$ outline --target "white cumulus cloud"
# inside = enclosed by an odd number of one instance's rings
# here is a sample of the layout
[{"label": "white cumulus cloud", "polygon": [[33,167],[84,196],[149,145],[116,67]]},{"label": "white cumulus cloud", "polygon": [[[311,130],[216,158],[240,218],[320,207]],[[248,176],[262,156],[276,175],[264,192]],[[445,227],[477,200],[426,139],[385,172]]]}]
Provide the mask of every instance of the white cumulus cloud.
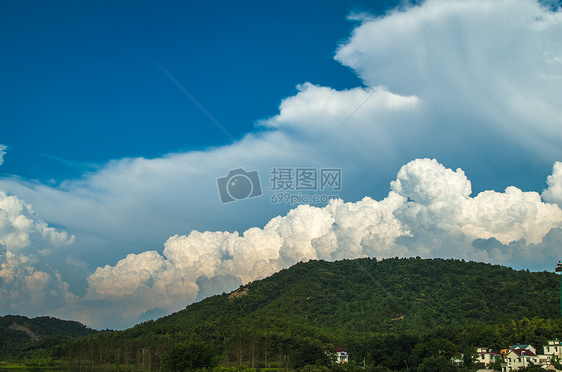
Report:
[{"label": "white cumulus cloud", "polygon": [[542,195],[543,199],[549,202],[558,204],[562,208],[562,162],[556,162],[553,167],[552,173],[547,179],[548,188],[543,191]]},{"label": "white cumulus cloud", "polygon": [[[167,240],[162,256],[154,251],[128,255],[114,266],[99,268],[87,279],[90,285],[86,299],[101,299],[119,301],[123,309],[121,322],[132,322],[148,310],[158,308],[169,312],[197,299],[200,282],[224,278],[235,278],[221,287],[216,285],[214,291],[229,291],[238,285],[262,278],[298,262],[313,259],[333,260],[346,258],[369,257],[381,258],[399,256],[452,257],[513,265],[536,263],[541,264],[562,253],[558,245],[562,223],[562,211],[557,205],[544,203],[537,192],[525,192],[510,186],[503,192],[485,191],[472,198],[470,183],[463,171],[447,169],[434,159],[419,159],[402,166],[387,197],[379,202],[367,197],[355,203],[337,200],[322,208],[302,204],[283,216],[275,217],[262,228],[251,228],[242,234],[223,232],[192,232],[188,235],[174,236]],[[536,249],[544,251],[542,256],[535,256]]]},{"label": "white cumulus cloud", "polygon": [[[418,6],[404,7],[377,18],[363,16],[350,37],[338,49],[336,59],[356,72],[366,86],[340,91],[306,82],[298,86],[299,93],[281,101],[278,114],[257,122],[261,132],[249,134],[231,145],[206,150],[172,154],[153,159],[140,158],[115,160],[78,180],[68,180],[57,186],[7,177],[0,178],[0,189],[30,202],[49,221],[81,237],[77,246],[82,258],[100,267],[108,259],[113,262],[126,254],[152,250],[168,237],[188,230],[243,230],[251,226],[262,225],[274,215],[287,213],[288,206],[272,206],[269,202],[268,175],[275,166],[343,168],[345,186],[339,194],[347,200],[358,200],[367,195],[382,197],[389,182],[399,167],[414,158],[431,157],[464,169],[471,169],[478,190],[515,178],[514,184],[527,181],[526,173],[549,167],[561,157],[562,113],[558,100],[562,87],[556,81],[562,74],[560,29],[562,25],[562,13],[552,11],[533,0],[501,0],[492,2],[481,0],[447,1],[429,0]],[[265,197],[225,206],[220,206],[215,179],[239,167],[260,172]],[[513,169],[530,158],[536,161],[514,174]],[[375,90],[398,66],[398,71],[383,86]]]},{"label": "white cumulus cloud", "polygon": [[50,226],[35,212],[31,206],[15,196],[9,196],[0,190],[0,312],[5,313],[34,314],[54,311],[67,302],[73,300],[73,295],[68,292],[68,284],[63,281],[59,272],[41,261],[43,258],[54,253],[59,249],[72,244],[75,236],[70,236],[64,231],[58,231]]},{"label": "white cumulus cloud", "polygon": [[[84,273],[84,293],[79,302],[66,301],[65,314],[95,326],[122,326],[153,312],[174,310],[200,297],[265,276],[304,259],[336,259],[368,256],[385,257],[415,255],[467,258],[544,269],[560,255],[562,190],[562,108],[560,104],[562,68],[562,11],[553,11],[532,0],[427,0],[420,5],[403,7],[380,17],[357,16],[358,25],[337,50],[336,60],[351,68],[366,86],[342,91],[306,82],[298,86],[298,93],[281,101],[278,114],[258,122],[258,130],[229,145],[147,159],[143,157],[112,160],[95,171],[54,186],[14,177],[0,176],[0,190],[16,196],[21,205],[6,195],[0,216],[4,278],[20,278],[13,288],[53,288],[66,282],[42,267],[44,257],[57,257],[57,247],[70,243],[74,233],[73,256],[59,259]],[[318,167],[341,168],[343,176],[342,199],[353,202],[334,201],[325,206],[272,205],[268,181],[273,167]],[[239,167],[259,171],[264,196],[220,205],[216,179]],[[543,194],[521,190],[539,190],[553,163],[554,167]],[[15,290],[1,292],[19,306]],[[23,200],[42,214],[39,218]],[[67,234],[46,225],[63,227]],[[396,70],[383,86],[375,88]],[[164,251],[156,251],[165,240]]]},{"label": "white cumulus cloud", "polygon": [[[48,226],[29,204],[16,197],[0,193],[0,271],[2,307],[0,311],[26,313],[41,311],[67,318],[77,319],[96,327],[122,327],[133,324],[149,314],[163,314],[175,311],[205,296],[231,290],[242,284],[271,275],[298,262],[313,259],[333,260],[363,257],[385,258],[398,256],[453,257],[524,267],[546,265],[561,254],[562,230],[562,211],[558,205],[543,202],[537,192],[525,192],[511,185],[503,192],[485,191],[471,197],[471,183],[462,169],[450,170],[434,159],[423,158],[412,161],[401,167],[386,197],[379,201],[366,197],[358,202],[331,201],[325,208],[301,204],[284,215],[273,218],[263,228],[253,227],[243,233],[220,231],[193,231],[186,235],[174,235],[165,242],[163,252],[151,251],[128,255],[113,265],[100,266],[87,278],[88,288],[83,296],[74,295],[57,270],[42,262],[43,258],[74,242],[74,237]],[[81,267],[85,264],[78,258],[68,255],[66,260]],[[552,180],[557,171],[557,165],[548,180]]]},{"label": "white cumulus cloud", "polygon": [[465,1],[427,0],[420,6],[410,6],[391,12],[388,16],[375,19],[367,17],[360,18],[362,24],[354,30],[351,38],[340,46],[335,59],[355,70],[368,86],[376,86],[397,66],[402,66],[387,84],[390,91],[403,95],[415,95],[430,107],[433,113],[447,116],[455,113],[460,122],[443,122],[437,125],[461,125],[467,129],[482,126],[493,131],[500,131],[506,136],[537,153],[546,154],[554,152],[559,155],[562,136],[561,116],[557,98],[560,92],[559,80],[562,76],[562,64],[559,57],[562,41],[557,35],[562,27],[562,12],[553,11],[533,0],[471,0]]}]

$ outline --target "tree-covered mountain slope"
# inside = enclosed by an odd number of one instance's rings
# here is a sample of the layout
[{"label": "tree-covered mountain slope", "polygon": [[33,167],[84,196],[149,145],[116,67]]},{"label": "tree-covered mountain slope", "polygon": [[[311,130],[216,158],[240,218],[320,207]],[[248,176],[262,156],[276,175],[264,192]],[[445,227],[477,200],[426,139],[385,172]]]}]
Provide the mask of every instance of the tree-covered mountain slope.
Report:
[{"label": "tree-covered mountain slope", "polygon": [[409,370],[437,358],[442,362],[454,355],[473,353],[476,346],[486,346],[498,350],[516,343],[530,343],[539,348],[550,339],[562,339],[562,322],[559,311],[559,276],[549,272],[518,271],[502,266],[456,260],[410,258],[377,260],[366,258],[333,262],[311,261],[294,265],[267,278],[244,285],[235,291],[207,298],[169,316],[145,322],[124,331],[107,331],[76,339],[70,339],[49,349],[53,357],[63,360],[69,368],[126,368],[180,370],[197,365],[206,366],[268,368],[314,370],[305,366],[328,366],[325,353],[335,347],[346,347],[352,361],[369,365],[370,371]]},{"label": "tree-covered mountain slope", "polygon": [[413,258],[377,260],[367,258],[334,262],[312,261],[297,264],[270,277],[243,286],[233,293],[214,296],[189,306],[184,310],[163,318],[138,325],[129,331],[135,333],[154,332],[162,334],[194,332],[202,337],[219,337],[242,324],[250,328],[256,327],[279,331],[304,328],[327,334],[356,334],[360,335],[396,332],[426,333],[437,328],[465,326],[482,323],[491,324],[524,317],[559,318],[559,278],[555,273],[518,271],[503,266],[455,260]]},{"label": "tree-covered mountain slope", "polygon": [[53,347],[58,344],[66,342],[73,338],[87,336],[98,332],[76,321],[68,321],[46,316],[42,317],[30,318],[24,316],[10,315],[5,316],[0,316],[0,355],[16,355],[20,353],[27,354],[31,353],[35,350],[43,350]]}]

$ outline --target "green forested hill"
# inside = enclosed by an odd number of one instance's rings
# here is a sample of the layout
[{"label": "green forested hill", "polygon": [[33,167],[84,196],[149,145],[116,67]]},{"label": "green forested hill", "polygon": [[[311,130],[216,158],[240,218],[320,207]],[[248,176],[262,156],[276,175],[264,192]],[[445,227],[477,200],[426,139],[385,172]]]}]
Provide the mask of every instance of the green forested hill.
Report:
[{"label": "green forested hill", "polygon": [[131,331],[168,333],[191,332],[208,335],[215,334],[216,329],[231,329],[241,322],[263,327],[286,329],[298,325],[331,334],[353,334],[363,336],[374,333],[407,332],[422,334],[437,328],[465,326],[482,323],[491,324],[526,317],[559,318],[559,277],[555,273],[518,271],[502,266],[454,260],[408,258],[380,260],[370,259],[347,260],[336,262],[312,261],[297,264],[268,278],[245,285],[238,290],[239,298],[226,294],[215,296],[189,306],[184,310],[158,320],[139,325]]},{"label": "green forested hill", "polygon": [[[367,258],[334,262],[312,261],[297,264],[270,277],[250,283],[229,294],[217,295],[188,306],[177,313],[118,332],[103,332],[61,345],[54,350],[54,356],[66,358],[72,363],[87,362],[91,369],[97,365],[130,366],[152,369],[163,367],[173,370],[184,370],[173,361],[190,362],[186,367],[217,365],[298,369],[308,365],[326,364],[326,351],[334,347],[346,347],[353,361],[370,365],[373,370],[414,370],[426,360],[436,363],[457,353],[472,353],[476,346],[487,346],[498,350],[515,343],[530,343],[539,348],[547,339],[562,338],[562,324],[559,311],[559,276],[553,273],[518,271],[502,266],[456,260],[410,258],[378,260]],[[197,361],[190,359],[194,355],[201,356]]]},{"label": "green forested hill", "polygon": [[305,356],[314,354],[311,350],[347,347],[352,359],[374,363],[397,370],[421,363],[424,358],[442,352],[449,355],[483,345],[498,349],[520,342],[530,342],[539,347],[549,338],[562,338],[562,324],[559,311],[559,277],[555,273],[518,271],[502,266],[456,260],[408,258],[379,260],[373,259],[346,260],[337,262],[313,261],[297,264],[268,278],[245,285],[232,293],[213,296],[172,315],[140,324],[117,335],[103,337],[133,340],[140,345],[152,345],[164,355],[176,342],[202,342],[214,346],[224,364],[241,364],[257,367],[273,362],[276,366],[297,367],[310,362]]},{"label": "green forested hill", "polygon": [[24,316],[10,315],[0,316],[0,356],[4,356],[33,355],[37,354],[45,355],[46,350],[60,343],[67,342],[73,338],[87,336],[97,332],[76,321],[67,321],[45,316],[30,319]]}]

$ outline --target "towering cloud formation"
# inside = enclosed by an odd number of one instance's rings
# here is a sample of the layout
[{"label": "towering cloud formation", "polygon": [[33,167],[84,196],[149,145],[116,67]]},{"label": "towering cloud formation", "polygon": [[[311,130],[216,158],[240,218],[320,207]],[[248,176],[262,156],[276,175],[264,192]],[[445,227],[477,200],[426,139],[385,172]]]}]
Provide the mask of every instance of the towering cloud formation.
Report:
[{"label": "towering cloud formation", "polygon": [[542,196],[546,201],[551,203],[555,203],[562,207],[562,162],[555,162],[552,173],[547,179],[547,183],[549,187],[543,191]]},{"label": "towering cloud formation", "polygon": [[[454,113],[465,124],[453,123],[473,128],[482,125],[494,131],[499,131],[528,148],[543,154],[559,151],[559,144],[562,139],[559,110],[557,103],[562,68],[562,40],[556,35],[562,21],[562,13],[551,11],[534,0],[500,0],[491,2],[484,0],[453,1],[439,0],[425,0],[421,6],[413,6],[391,12],[388,16],[378,19],[365,15],[355,16],[362,24],[354,30],[352,37],[338,51],[335,59],[355,70],[367,86],[377,86],[397,66],[403,66],[386,85],[396,94],[419,96],[433,113],[447,116]],[[454,125],[442,122],[436,125]]]},{"label": "towering cloud formation", "polygon": [[[263,228],[251,228],[242,234],[223,232],[192,232],[186,236],[173,236],[167,241],[162,255],[152,251],[136,255],[129,255],[115,266],[100,267],[88,278],[89,286],[86,300],[117,300],[130,312],[122,314],[125,320],[138,318],[145,310],[159,308],[168,311],[195,300],[202,286],[212,282],[214,291],[231,290],[238,285],[262,278],[302,260],[317,259],[332,260],[367,256],[381,258],[399,256],[452,257],[515,265],[538,263],[558,257],[562,252],[559,245],[562,222],[562,211],[557,205],[544,203],[537,192],[525,192],[510,186],[502,193],[487,190],[471,198],[471,184],[461,169],[454,171],[431,159],[418,159],[407,164],[401,168],[388,196],[379,202],[367,197],[357,203],[347,203],[337,200],[322,208],[302,204],[284,216],[275,217]],[[540,248],[544,253],[538,257],[532,253]]]},{"label": "towering cloud formation", "polygon": [[[48,226],[30,205],[13,196],[0,192],[0,286],[1,311],[34,314],[42,310],[54,315],[81,320],[93,326],[123,327],[155,314],[160,315],[174,310],[205,296],[231,290],[242,284],[264,277],[301,261],[312,259],[334,260],[347,258],[370,257],[384,258],[397,256],[452,257],[518,266],[542,266],[557,259],[562,253],[562,210],[555,204],[544,203],[537,192],[524,192],[512,186],[502,192],[486,191],[472,197],[471,184],[461,169],[454,171],[443,166],[434,159],[419,159],[408,163],[400,169],[388,195],[380,201],[367,197],[355,203],[336,200],[321,208],[308,205],[300,205],[285,215],[273,218],[262,228],[253,227],[242,234],[225,232],[193,231],[187,235],[176,235],[166,240],[162,254],[152,251],[128,255],[114,266],[99,267],[88,279],[87,293],[81,298],[72,294],[58,272],[44,262],[45,258],[73,242],[74,237]],[[548,178],[549,188],[543,194],[555,200],[560,179],[560,162]]]},{"label": "towering cloud formation", "polygon": [[24,313],[33,315],[42,311],[48,303],[51,309],[72,300],[72,295],[67,292],[68,286],[61,278],[60,274],[41,261],[45,257],[54,253],[57,249],[73,243],[75,236],[69,236],[65,231],[58,231],[51,227],[27,204],[15,196],[8,196],[0,190],[0,313]]},{"label": "towering cloud formation", "polygon": [[[336,59],[356,72],[366,86],[342,91],[309,83],[300,84],[297,94],[282,101],[278,115],[258,122],[263,131],[251,133],[230,146],[168,155],[154,159],[117,159],[78,180],[69,180],[56,187],[8,177],[0,177],[0,189],[19,198],[3,195],[5,216],[0,215],[2,302],[21,313],[30,303],[65,297],[52,313],[86,321],[88,325],[122,327],[150,315],[175,310],[199,298],[263,277],[301,260],[421,255],[465,258],[544,270],[562,254],[562,176],[561,119],[562,40],[560,36],[562,14],[531,0],[426,0],[419,6],[404,7],[379,18],[361,15],[351,37],[338,48]],[[271,206],[266,185],[262,197],[221,206],[215,180],[235,168],[258,170],[264,182],[273,166],[304,167],[340,167],[345,175],[340,196],[355,203],[335,201],[324,207],[302,205],[295,208]],[[21,199],[31,204],[50,222],[77,234],[76,257],[65,257],[66,262],[81,265],[79,258],[98,268],[88,277],[83,297],[72,297],[57,272],[44,263],[73,238],[48,227]],[[538,190],[543,185],[524,187],[529,179],[542,179],[552,164],[556,163],[542,195],[520,189]],[[466,170],[479,189],[497,188],[473,195],[471,183],[461,169],[451,170],[427,156]],[[399,70],[379,90],[375,88],[400,66]],[[167,239],[162,252],[153,250]],[[386,185],[395,177],[388,194]]]},{"label": "towering cloud formation", "polygon": [[[0,189],[22,198],[41,211],[46,219],[82,235],[79,244],[82,257],[101,266],[99,247],[114,260],[128,253],[140,253],[158,245],[169,236],[191,229],[240,230],[266,222],[273,213],[286,213],[288,208],[272,208],[265,198],[221,208],[215,187],[217,179],[233,168],[257,169],[265,179],[274,166],[342,167],[346,185],[340,193],[347,200],[357,200],[365,195],[384,196],[386,186],[400,166],[415,158],[430,157],[472,171],[472,179],[482,188],[508,184],[506,179],[527,189],[538,189],[528,180],[543,176],[547,168],[562,157],[561,107],[557,99],[561,94],[562,63],[560,30],[562,13],[551,11],[534,0],[460,0],[456,1],[428,0],[419,5],[399,8],[381,17],[355,16],[359,23],[350,37],[338,49],[336,59],[356,72],[366,86],[342,91],[305,82],[298,87],[298,93],[281,101],[278,114],[259,122],[262,131],[250,134],[232,145],[214,149],[173,154],[154,159],[137,158],[115,160],[78,180],[69,180],[56,187],[23,182],[19,179],[0,178]],[[400,66],[395,74],[375,93],[375,88]],[[88,219],[83,217],[83,210],[88,210]],[[333,133],[348,118],[346,123]]]}]

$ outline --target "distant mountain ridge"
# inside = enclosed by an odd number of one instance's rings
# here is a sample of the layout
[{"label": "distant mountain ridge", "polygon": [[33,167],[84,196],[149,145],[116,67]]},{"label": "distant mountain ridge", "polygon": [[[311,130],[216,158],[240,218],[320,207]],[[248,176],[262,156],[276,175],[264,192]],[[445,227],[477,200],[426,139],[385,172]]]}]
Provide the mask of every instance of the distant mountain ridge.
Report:
[{"label": "distant mountain ridge", "polygon": [[[30,346],[31,349],[42,349],[46,346],[50,346],[76,338],[90,335],[99,332],[76,321],[69,321],[47,316],[32,318],[16,315],[8,315],[4,316],[0,316],[0,355],[13,355],[24,347],[22,351],[28,351]],[[27,349],[23,346],[29,346]]]}]

